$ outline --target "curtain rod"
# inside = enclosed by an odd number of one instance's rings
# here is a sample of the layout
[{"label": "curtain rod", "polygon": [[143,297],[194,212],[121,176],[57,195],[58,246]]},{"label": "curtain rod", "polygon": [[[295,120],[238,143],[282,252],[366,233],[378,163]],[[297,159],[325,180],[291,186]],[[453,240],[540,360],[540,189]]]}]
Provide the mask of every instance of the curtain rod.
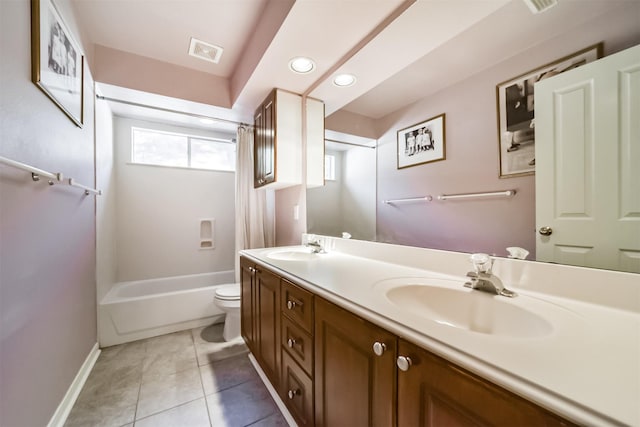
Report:
[{"label": "curtain rod", "polygon": [[341,141],[325,138],[325,141],[342,144],[354,146],[358,147],[375,149],[376,148],[375,146],[371,146],[360,144],[347,142]]},{"label": "curtain rod", "polygon": [[108,101],[139,107],[147,108],[160,111],[171,113],[179,114],[195,118],[204,119],[208,119],[213,120],[218,122],[222,122],[234,124],[241,126],[250,126],[249,124],[232,120],[219,118],[200,114],[192,113],[176,110],[144,104],[128,101],[123,100],[115,98],[107,97],[100,95],[96,95],[97,99]]}]

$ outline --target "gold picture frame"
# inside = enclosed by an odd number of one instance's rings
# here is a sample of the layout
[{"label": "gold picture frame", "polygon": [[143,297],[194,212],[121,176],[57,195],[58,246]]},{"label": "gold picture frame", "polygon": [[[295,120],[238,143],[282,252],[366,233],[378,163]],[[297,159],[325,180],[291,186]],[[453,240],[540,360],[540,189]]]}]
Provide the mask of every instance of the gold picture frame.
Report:
[{"label": "gold picture frame", "polygon": [[411,126],[397,131],[397,169],[401,169],[442,160],[446,160],[445,119],[445,113],[443,113]]},{"label": "gold picture frame", "polygon": [[71,32],[63,20],[52,0],[31,0],[32,52],[32,81],[79,127],[83,127],[84,65],[84,57],[79,45],[72,36]]},{"label": "gold picture frame", "polygon": [[535,135],[534,100],[534,85],[538,81],[596,60],[602,57],[603,43],[599,43],[579,51],[501,83],[496,86],[496,92],[498,123],[499,173],[499,178],[507,178],[535,174]]}]

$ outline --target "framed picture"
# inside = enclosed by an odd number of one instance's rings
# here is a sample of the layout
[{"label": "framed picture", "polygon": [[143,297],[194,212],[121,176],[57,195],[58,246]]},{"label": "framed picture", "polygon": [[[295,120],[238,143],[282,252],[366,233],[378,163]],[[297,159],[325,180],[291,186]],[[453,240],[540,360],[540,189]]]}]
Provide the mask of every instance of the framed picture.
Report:
[{"label": "framed picture", "polygon": [[496,88],[497,103],[500,167],[499,174],[500,178],[512,177],[533,174],[535,170],[535,130],[534,107],[534,84],[539,81],[596,60],[602,56],[602,42],[568,56],[499,84]]},{"label": "framed picture", "polygon": [[82,127],[83,123],[83,73],[84,57],[77,43],[51,0],[31,0],[32,14],[32,80],[43,92],[49,96],[52,100],[77,126]]},{"label": "framed picture", "polygon": [[441,160],[445,160],[445,115],[444,113],[407,128],[397,131],[397,168],[400,169]]}]

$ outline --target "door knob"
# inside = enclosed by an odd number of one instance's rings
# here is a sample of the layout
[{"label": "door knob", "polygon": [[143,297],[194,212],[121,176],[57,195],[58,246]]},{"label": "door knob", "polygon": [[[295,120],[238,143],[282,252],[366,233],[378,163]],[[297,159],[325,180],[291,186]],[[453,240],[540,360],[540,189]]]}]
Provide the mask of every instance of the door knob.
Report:
[{"label": "door knob", "polygon": [[408,357],[403,356],[399,356],[397,359],[397,365],[400,370],[404,371],[408,371],[412,363],[411,359],[407,356]]},{"label": "door knob", "polygon": [[287,344],[289,348],[293,348],[296,343],[297,343],[295,339],[291,338],[290,337],[287,341]]},{"label": "door knob", "polygon": [[378,356],[382,356],[383,354],[386,350],[386,346],[384,343],[376,342],[373,345],[373,349],[374,353]]},{"label": "door knob", "polygon": [[550,236],[552,233],[553,232],[552,228],[547,226],[544,226],[539,229],[539,234],[540,234],[544,236]]}]

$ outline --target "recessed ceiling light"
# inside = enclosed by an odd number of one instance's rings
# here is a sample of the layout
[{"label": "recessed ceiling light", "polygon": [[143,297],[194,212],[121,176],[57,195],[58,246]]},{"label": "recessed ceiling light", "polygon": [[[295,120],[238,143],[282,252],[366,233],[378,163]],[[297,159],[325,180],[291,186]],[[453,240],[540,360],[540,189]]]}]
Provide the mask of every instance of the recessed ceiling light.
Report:
[{"label": "recessed ceiling light", "polygon": [[315,64],[313,60],[309,58],[305,57],[296,57],[290,60],[289,65],[290,69],[295,72],[301,74],[306,74],[312,72],[315,68]]},{"label": "recessed ceiling light", "polygon": [[352,85],[356,82],[356,78],[354,75],[350,74],[340,74],[335,77],[333,81],[334,85],[341,87],[347,87]]}]

